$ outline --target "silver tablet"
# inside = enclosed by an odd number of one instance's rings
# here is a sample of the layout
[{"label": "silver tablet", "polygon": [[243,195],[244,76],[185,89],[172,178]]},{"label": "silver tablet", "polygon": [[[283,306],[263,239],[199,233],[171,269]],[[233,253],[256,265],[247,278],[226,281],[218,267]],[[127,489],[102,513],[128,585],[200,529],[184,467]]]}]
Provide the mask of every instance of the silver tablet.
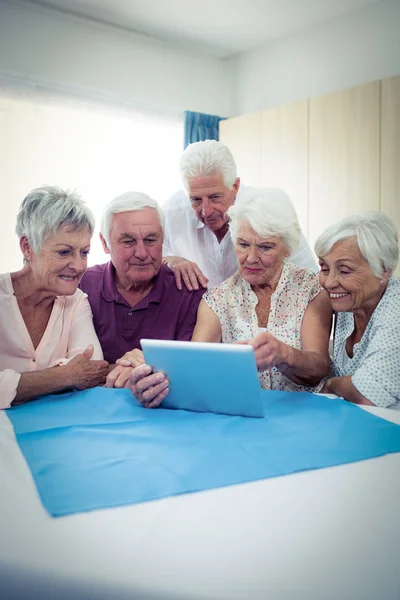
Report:
[{"label": "silver tablet", "polygon": [[162,407],[251,417],[264,417],[264,412],[261,397],[261,392],[257,372],[254,350],[251,346],[245,345],[141,339],[141,344],[147,364],[151,365],[154,371],[162,371],[167,374],[170,384],[170,393],[163,402]]}]

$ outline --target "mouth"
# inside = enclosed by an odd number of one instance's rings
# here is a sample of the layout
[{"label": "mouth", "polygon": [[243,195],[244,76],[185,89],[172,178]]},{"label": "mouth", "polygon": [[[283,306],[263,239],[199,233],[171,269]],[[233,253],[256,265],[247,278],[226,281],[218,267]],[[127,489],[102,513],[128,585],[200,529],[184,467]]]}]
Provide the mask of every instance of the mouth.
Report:
[{"label": "mouth", "polygon": [[350,294],[347,292],[343,292],[345,293],[331,293],[329,294],[331,299],[339,299],[344,297]]},{"label": "mouth", "polygon": [[63,280],[63,281],[70,282],[74,282],[78,280],[78,277],[75,275],[76,276],[59,275],[59,278]]},{"label": "mouth", "polygon": [[255,268],[245,267],[246,271],[250,273],[257,273],[261,272],[261,269],[257,268]]},{"label": "mouth", "polygon": [[150,263],[147,263],[143,264],[130,264],[130,267],[140,268],[144,268],[149,266],[152,264]]}]

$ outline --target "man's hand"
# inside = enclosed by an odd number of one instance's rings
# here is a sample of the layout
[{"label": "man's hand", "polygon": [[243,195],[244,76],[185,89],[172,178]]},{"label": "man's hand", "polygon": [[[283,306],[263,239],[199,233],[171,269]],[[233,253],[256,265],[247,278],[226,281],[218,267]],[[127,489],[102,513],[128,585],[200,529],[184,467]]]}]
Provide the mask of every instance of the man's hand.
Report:
[{"label": "man's hand", "polygon": [[105,387],[110,388],[124,388],[129,386],[130,376],[133,370],[133,366],[124,366],[118,365],[107,375]]},{"label": "man's hand", "polygon": [[60,367],[66,370],[68,374],[68,378],[71,383],[71,387],[77,390],[82,390],[105,384],[109,369],[109,362],[102,360],[90,360],[94,350],[93,345],[89,345],[84,351],[83,353],[77,355],[73,358],[65,365]]},{"label": "man's hand", "polygon": [[204,275],[196,263],[190,261],[180,257],[169,256],[162,259],[163,264],[167,265],[173,272],[175,277],[176,285],[179,290],[182,290],[182,279],[188,291],[198,290],[202,287],[207,289],[208,280]]},{"label": "man's hand", "polygon": [[126,352],[121,358],[116,361],[116,365],[127,367],[136,367],[145,364],[144,356],[142,350],[136,348],[136,349]]},{"label": "man's hand", "polygon": [[133,369],[130,379],[129,387],[134,397],[139,400],[142,405],[148,408],[157,408],[169,393],[169,382],[165,374],[160,372],[156,373],[152,373],[152,369],[149,365],[145,364]]}]

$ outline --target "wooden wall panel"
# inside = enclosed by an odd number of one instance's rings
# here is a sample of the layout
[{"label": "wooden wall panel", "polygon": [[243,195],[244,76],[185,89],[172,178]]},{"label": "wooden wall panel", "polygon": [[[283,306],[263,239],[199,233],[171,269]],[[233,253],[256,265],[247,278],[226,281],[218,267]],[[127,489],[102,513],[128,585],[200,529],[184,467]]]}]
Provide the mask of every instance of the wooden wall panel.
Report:
[{"label": "wooden wall panel", "polygon": [[375,82],[370,84],[311,99],[309,111],[309,210],[310,240],[312,245],[317,237],[326,227],[345,216],[368,210],[379,210],[380,200],[380,82]]},{"label": "wooden wall panel", "polygon": [[[381,123],[381,202],[380,207],[382,211],[387,213],[394,221],[400,235],[400,76],[382,80]],[[395,274],[400,277],[400,264],[396,270]]]},{"label": "wooden wall panel", "polygon": [[243,184],[257,187],[262,185],[261,168],[261,113],[260,112],[225,120],[220,122],[220,141],[229,147],[235,159],[237,166],[237,172]]},{"label": "wooden wall panel", "polygon": [[262,127],[261,156],[262,185],[282,188],[286,191],[294,203],[304,234],[308,237],[308,100],[262,111],[261,123]]}]

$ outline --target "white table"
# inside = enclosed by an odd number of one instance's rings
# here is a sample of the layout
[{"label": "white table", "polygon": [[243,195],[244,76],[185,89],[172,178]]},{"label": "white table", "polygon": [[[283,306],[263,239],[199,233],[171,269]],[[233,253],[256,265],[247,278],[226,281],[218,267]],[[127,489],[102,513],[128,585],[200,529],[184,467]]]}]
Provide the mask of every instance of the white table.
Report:
[{"label": "white table", "polygon": [[[400,453],[357,463],[192,494],[126,507],[84,513],[62,518],[50,518],[43,508],[5,412],[0,412],[0,597],[4,600],[19,598],[96,600],[109,599],[256,600],[260,599],[333,600],[400,600]],[[400,424],[400,412],[368,407],[371,412]]]}]

